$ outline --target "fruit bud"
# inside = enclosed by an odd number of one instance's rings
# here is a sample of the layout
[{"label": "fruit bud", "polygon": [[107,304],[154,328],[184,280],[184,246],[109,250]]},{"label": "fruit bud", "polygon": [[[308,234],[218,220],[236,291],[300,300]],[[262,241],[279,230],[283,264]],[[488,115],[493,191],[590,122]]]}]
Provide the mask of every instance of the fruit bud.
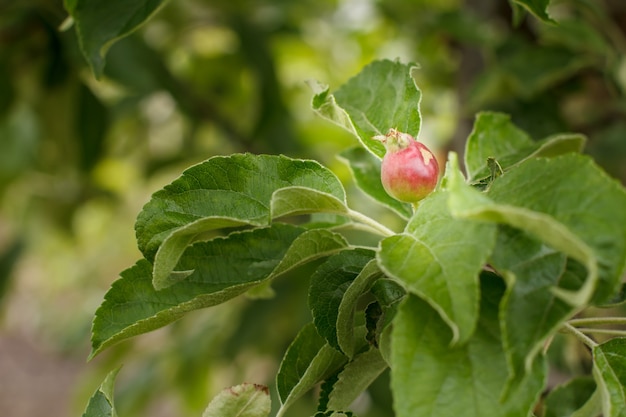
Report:
[{"label": "fruit bud", "polygon": [[381,181],[384,188],[387,193],[398,200],[404,202],[415,203],[421,200],[433,191],[437,184],[439,175],[439,166],[434,154],[423,144],[415,139],[410,135],[391,128],[386,135],[379,135],[372,138],[382,142],[387,151],[382,161],[381,170]]}]

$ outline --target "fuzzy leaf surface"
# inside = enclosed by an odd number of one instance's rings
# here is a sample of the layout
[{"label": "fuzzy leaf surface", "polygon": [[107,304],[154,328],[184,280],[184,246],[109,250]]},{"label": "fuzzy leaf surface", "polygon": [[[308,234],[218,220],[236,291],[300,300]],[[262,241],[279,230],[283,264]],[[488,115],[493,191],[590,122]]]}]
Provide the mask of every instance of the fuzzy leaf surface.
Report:
[{"label": "fuzzy leaf surface", "polygon": [[496,231],[495,225],[452,217],[447,205],[448,193],[441,191],[432,194],[421,202],[403,234],[391,236],[383,240],[378,255],[379,263],[385,274],[404,283],[408,291],[420,296],[436,309],[452,330],[452,343],[467,341],[473,332],[478,318],[479,285],[478,276],[492,249],[495,241]]},{"label": "fuzzy leaf surface", "polygon": [[282,405],[276,417],[282,416],[295,401],[317,384],[335,372],[347,362],[347,358],[337,350],[329,346],[325,340],[318,333],[313,322],[303,327],[286,352],[281,363],[276,379],[277,390]]},{"label": "fuzzy leaf surface", "polygon": [[360,394],[366,390],[368,386],[378,378],[383,371],[387,369],[388,365],[381,355],[380,351],[374,347],[358,355],[341,370],[329,396],[327,408],[331,410],[347,410]]},{"label": "fuzzy leaf surface", "polygon": [[164,0],[65,0],[65,7],[74,20],[81,50],[94,74],[97,78],[102,75],[105,64],[105,55],[109,47],[117,40],[130,34],[159,10],[167,2]]},{"label": "fuzzy leaf surface", "polygon": [[359,276],[366,265],[370,264],[375,255],[374,251],[363,249],[355,249],[351,250],[345,250],[329,258],[326,262],[319,266],[311,278],[308,298],[309,306],[312,312],[314,323],[319,334],[334,348],[341,350],[338,340],[338,320],[341,303],[348,289],[355,279]]},{"label": "fuzzy leaf surface", "polygon": [[505,353],[503,349],[498,318],[498,306],[504,291],[503,283],[496,277],[490,276],[482,280],[480,318],[475,332],[465,344],[450,346],[451,333],[449,327],[429,304],[414,295],[407,296],[401,305],[393,325],[391,351],[391,387],[394,393],[394,406],[397,417],[410,417],[423,415],[449,417],[457,416],[472,417],[527,417],[543,387],[546,371],[543,358],[537,358],[532,371],[509,397],[501,400],[501,391],[508,378]]},{"label": "fuzzy leaf surface", "polygon": [[289,159],[283,156],[235,154],[211,158],[186,170],[180,177],[153,195],[138,216],[135,227],[139,247],[146,259],[154,262],[154,286],[160,289],[182,277],[169,278],[185,249],[194,242],[206,239],[207,233],[220,228],[244,225],[267,226],[273,218],[290,214],[332,210],[329,205],[340,211],[345,211],[345,192],[340,182],[332,172],[315,161]]},{"label": "fuzzy leaf surface", "polygon": [[466,143],[465,154],[465,164],[468,177],[472,182],[487,177],[489,173],[487,158],[494,158],[504,170],[528,158],[543,156],[550,157],[571,152],[581,152],[585,142],[585,137],[578,134],[562,134],[551,136],[540,141],[534,141],[523,131],[514,125],[507,114],[492,112],[481,112],[476,117],[475,123]]},{"label": "fuzzy leaf surface", "polygon": [[[538,158],[528,159],[495,180],[485,195],[468,186],[458,171],[449,170],[450,207],[455,216],[505,224],[513,227],[500,227],[498,243],[490,261],[497,270],[507,278],[508,288],[502,307],[504,337],[512,377],[518,382],[531,367],[545,340],[558,329],[561,323],[594,298],[601,301],[611,298],[617,291],[626,256],[626,232],[615,228],[613,223],[626,221],[626,195],[620,185],[609,178],[586,156],[568,154],[552,158]],[[455,165],[455,156],[451,154],[451,166]]]},{"label": "fuzzy leaf surface", "polygon": [[151,265],[145,260],[141,260],[134,266],[121,273],[121,278],[113,283],[95,317],[92,332],[92,356],[108,346],[121,340],[159,328],[176,320],[190,311],[222,303],[266,281],[309,261],[342,249],[347,245],[342,237],[327,230],[307,230],[297,227],[278,223],[268,227],[233,233],[227,237],[195,244],[186,251],[179,264],[186,270],[193,271],[186,279],[161,290],[155,290],[152,284]]},{"label": "fuzzy leaf surface", "polygon": [[234,386],[223,390],[212,400],[203,414],[203,417],[224,417],[228,416],[239,417],[266,417],[270,414],[271,408],[271,402],[268,387],[256,384],[245,383],[240,385]]},{"label": "fuzzy leaf surface", "polygon": [[382,159],[385,152],[384,146],[378,141],[372,139],[374,135],[386,134],[391,127],[417,137],[421,123],[419,108],[421,93],[416,85],[413,75],[416,67],[389,60],[374,61],[374,62],[363,68],[361,72],[342,85],[335,93],[331,94],[328,87],[320,86],[312,101],[313,108],[317,113],[353,133],[370,152]]},{"label": "fuzzy leaf surface", "polygon": [[594,370],[594,376],[601,392],[603,415],[609,417],[622,417],[626,416],[626,338],[615,338],[593,348]]}]

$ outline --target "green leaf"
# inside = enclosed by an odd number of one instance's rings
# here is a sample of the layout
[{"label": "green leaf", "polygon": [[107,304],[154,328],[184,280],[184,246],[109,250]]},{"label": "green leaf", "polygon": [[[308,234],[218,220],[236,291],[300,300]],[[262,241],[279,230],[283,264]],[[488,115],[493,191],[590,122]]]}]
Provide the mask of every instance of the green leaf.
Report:
[{"label": "green leaf", "polygon": [[550,3],[550,0],[513,0],[515,4],[521,6],[541,20],[546,23],[557,23],[548,15],[547,9]]},{"label": "green leaf", "polygon": [[372,139],[373,136],[387,133],[390,128],[394,128],[417,137],[420,129],[421,120],[419,109],[421,94],[415,82],[414,73],[417,67],[390,60],[375,61],[366,67],[357,75],[341,86],[334,94],[330,94],[328,87],[318,86],[311,105],[317,113],[353,133],[369,151],[381,158],[385,154],[384,146],[378,141]]},{"label": "green leaf", "polygon": [[384,351],[384,347],[381,343],[384,333],[393,321],[399,304],[406,295],[406,291],[400,284],[393,280],[385,278],[376,281],[371,289],[372,295],[376,298],[376,302],[369,304],[365,311],[366,319],[366,327],[367,331],[366,338],[373,345],[379,347],[386,357],[388,352]]},{"label": "green leaf", "polygon": [[405,298],[394,321],[391,348],[391,387],[394,394],[394,406],[397,417],[430,416],[499,417],[523,417],[528,416],[543,388],[546,372],[545,360],[537,357],[532,370],[511,395],[504,399],[500,394],[508,378],[505,353],[503,349],[498,316],[498,306],[504,291],[503,284],[496,276],[486,276],[481,282],[480,316],[476,330],[466,344],[450,346],[451,330],[436,310],[418,297],[410,295]]},{"label": "green leaf", "polygon": [[339,159],[345,162],[349,167],[357,185],[357,186],[376,201],[391,209],[403,218],[408,219],[412,216],[413,212],[411,204],[403,203],[390,196],[384,189],[380,180],[381,174],[381,161],[361,147],[354,147],[344,151],[339,154]]},{"label": "green leaf", "polygon": [[[613,226],[626,221],[626,192],[616,181],[610,178],[587,156],[569,154],[549,159],[543,158],[528,159],[492,183],[487,197],[466,186],[460,174],[452,175],[448,182],[451,191],[450,207],[455,216],[507,224],[525,231],[557,250],[576,260],[586,267],[588,274],[583,286],[576,291],[561,289],[554,289],[558,295],[573,305],[581,306],[588,302],[595,290],[594,301],[601,302],[610,299],[617,291],[621,274],[626,263],[626,230],[617,229]],[[452,155],[451,160],[457,161]]]},{"label": "green leaf", "polygon": [[227,237],[198,243],[187,250],[180,263],[183,269],[193,271],[187,279],[162,290],[155,290],[152,284],[151,265],[145,260],[140,260],[136,265],[122,273],[120,279],[113,283],[95,317],[92,332],[92,357],[105,348],[121,340],[154,330],[182,317],[186,312],[222,303],[250,289],[311,260],[344,248],[348,244],[340,236],[327,230],[307,230],[297,227],[278,223],[268,227],[233,233]]},{"label": "green leaf", "polygon": [[533,234],[547,244],[576,260],[587,268],[589,284],[576,292],[568,291],[557,291],[558,295],[565,296],[570,303],[581,305],[589,298],[586,291],[596,289],[592,302],[603,302],[612,298],[619,288],[626,261],[626,228],[615,228],[615,224],[626,224],[626,191],[617,181],[609,177],[587,155],[568,154],[549,159],[541,158],[527,160],[493,183],[487,196],[500,206],[513,206],[525,211],[531,210],[548,221],[538,221],[536,231],[531,218],[526,218],[519,225],[511,224]]},{"label": "green leaf", "polygon": [[[585,376],[572,379],[565,384],[559,386],[552,390],[544,402],[544,412],[543,417],[570,417],[575,412],[583,407],[593,395],[596,389],[596,384],[592,377]],[[599,409],[597,413],[590,416],[598,415],[600,411]]]},{"label": "green leaf", "polygon": [[117,40],[131,33],[152,16],[165,4],[165,0],[65,0],[65,7],[74,20],[81,50],[95,76],[99,78],[102,74],[105,64],[104,57],[109,47]]},{"label": "green leaf", "polygon": [[[458,170],[449,169],[448,185],[450,193],[449,205],[453,214],[460,217],[506,224],[517,229],[501,228],[497,248],[491,260],[498,271],[507,278],[509,286],[502,308],[503,320],[512,376],[519,380],[531,367],[545,340],[554,333],[563,321],[591,301],[601,302],[611,298],[616,292],[626,260],[626,231],[617,229],[613,226],[626,221],[626,194],[619,184],[605,175],[587,156],[569,154],[549,159],[543,158],[528,159],[495,180],[486,196],[466,185]],[[456,166],[456,156],[451,154],[450,167]]]},{"label": "green leaf", "polygon": [[466,342],[473,332],[478,318],[478,276],[486,261],[493,247],[496,234],[494,225],[452,217],[447,206],[448,192],[435,192],[421,202],[403,234],[392,236],[382,241],[378,255],[379,264],[386,275],[393,277],[404,283],[408,291],[421,297],[440,313],[443,319],[453,329],[451,343]]},{"label": "green leaf", "polygon": [[336,328],[337,342],[340,350],[350,358],[354,356],[356,343],[354,334],[355,324],[355,315],[358,301],[362,295],[366,293],[375,281],[382,276],[376,260],[371,260],[368,264],[363,267],[361,271],[349,285],[343,294],[337,311],[336,324]]},{"label": "green leaf", "polygon": [[268,387],[256,384],[245,383],[240,385],[235,386],[225,389],[221,392],[212,400],[203,414],[203,417],[267,417],[271,411],[271,402]]},{"label": "green leaf", "polygon": [[340,182],[332,172],[315,161],[296,160],[281,156],[234,154],[236,155],[215,157],[186,170],[181,177],[153,195],[139,215],[135,226],[139,248],[147,259],[154,262],[154,286],[160,289],[182,277],[178,273],[170,280],[170,275],[186,247],[199,240],[206,240],[208,232],[220,228],[244,225],[262,226],[267,225],[277,216],[310,212],[335,210],[345,213],[345,192]]},{"label": "green leaf", "polygon": [[345,202],[330,194],[304,187],[294,187],[278,189],[272,196],[271,205],[272,218],[276,218],[284,216],[314,213],[324,213],[347,214],[349,210]]},{"label": "green leaf", "polygon": [[[352,283],[375,256],[374,251],[365,249],[354,249],[343,251],[329,258],[326,262],[319,266],[311,278],[308,298],[309,306],[312,312],[314,323],[320,335],[326,339],[330,346],[340,350],[340,346],[338,342],[338,325],[339,309],[345,294]],[[373,272],[367,271],[368,276]]]},{"label": "green leaf", "polygon": [[277,417],[283,416],[287,409],[299,398],[317,384],[335,372],[347,362],[347,358],[335,349],[329,346],[324,339],[317,332],[313,323],[309,323],[301,330],[288,349],[282,361],[276,378],[277,390],[282,405],[277,413]]},{"label": "green leaf", "polygon": [[85,411],[82,417],[116,417],[117,415],[114,404],[114,387],[115,379],[121,368],[119,367],[107,374],[107,375],[98,389],[94,393],[90,399]]},{"label": "green leaf", "polygon": [[505,114],[492,112],[482,112],[477,114],[472,131],[468,137],[465,148],[465,168],[470,181],[488,176],[487,158],[491,157],[496,159],[500,165],[506,168],[505,161],[506,157],[517,153],[532,144],[532,139],[524,132],[515,126],[511,121],[509,116]]},{"label": "green leaf", "polygon": [[527,159],[541,156],[552,157],[571,152],[581,152],[585,142],[585,137],[578,134],[561,134],[548,137],[541,141],[534,141],[524,132],[515,126],[511,121],[509,116],[505,114],[492,112],[481,112],[476,117],[473,129],[466,142],[465,155],[465,165],[469,180],[473,182],[489,176],[488,160],[493,157],[501,167],[506,170]]},{"label": "green leaf", "polygon": [[501,227],[495,249],[491,261],[492,266],[506,277],[508,283],[506,294],[501,304],[501,323],[510,373],[509,386],[515,386],[531,368],[533,362],[550,336],[560,329],[563,322],[577,311],[579,307],[572,305],[556,296],[552,289],[564,282],[568,282],[569,274],[566,256],[546,246],[517,229]]},{"label": "green leaf", "polygon": [[327,408],[331,410],[347,410],[360,394],[365,391],[370,384],[388,367],[387,363],[382,357],[379,350],[375,348],[370,349],[358,355],[344,367],[338,375],[338,379],[334,384],[328,400]]},{"label": "green leaf", "polygon": [[615,338],[593,348],[594,369],[593,370],[595,379],[602,396],[602,405],[603,415],[607,417],[622,417],[626,416],[626,338]]}]

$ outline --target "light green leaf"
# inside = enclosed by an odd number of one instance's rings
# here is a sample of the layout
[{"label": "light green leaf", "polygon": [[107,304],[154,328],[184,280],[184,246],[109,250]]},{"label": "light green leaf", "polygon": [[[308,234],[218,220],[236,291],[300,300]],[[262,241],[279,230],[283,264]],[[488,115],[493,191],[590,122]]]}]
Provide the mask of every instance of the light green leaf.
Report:
[{"label": "light green leaf", "polygon": [[[602,301],[611,298],[617,290],[620,274],[626,262],[626,230],[616,230],[614,225],[626,221],[626,194],[619,184],[610,178],[596,166],[590,158],[581,155],[569,154],[549,159],[541,158],[526,160],[517,167],[494,181],[487,196],[468,188],[460,174],[452,175],[448,181],[451,192],[450,207],[454,216],[507,224],[525,231],[557,250],[578,261],[587,268],[588,275],[583,286],[576,291],[557,288],[553,290],[572,305],[581,306],[588,302],[596,289],[595,300]],[[451,155],[451,162],[457,159]],[[611,244],[606,243],[610,236]]]},{"label": "light green leaf", "polygon": [[74,20],[81,50],[89,64],[94,75],[98,78],[102,75],[105,64],[104,56],[111,45],[119,39],[130,34],[151,17],[165,4],[165,0],[65,0],[65,7]]},{"label": "light green leaf", "polygon": [[332,172],[315,161],[296,160],[281,156],[236,154],[224,157],[215,157],[186,170],[181,177],[154,194],[139,215],[135,226],[139,248],[147,259],[154,262],[154,284],[156,288],[162,289],[186,274],[170,276],[186,248],[194,242],[207,239],[208,233],[216,229],[244,225],[267,226],[275,216],[313,212],[318,209],[330,210],[330,206],[345,213],[345,192],[340,182]]},{"label": "light green leaf", "polygon": [[[329,258],[326,262],[319,266],[311,278],[308,298],[309,306],[312,312],[314,323],[319,334],[326,339],[330,346],[340,350],[340,346],[338,342],[337,327],[340,306],[346,292],[352,283],[375,256],[374,251],[363,249],[354,249],[352,250],[345,250]],[[366,274],[372,274],[369,270]]]},{"label": "light green leaf", "polygon": [[376,201],[391,209],[403,218],[408,219],[412,216],[413,212],[411,205],[407,203],[403,203],[390,196],[384,189],[380,180],[381,174],[381,161],[376,157],[361,147],[353,147],[344,151],[339,154],[339,159],[346,163],[349,167],[357,185],[357,186]]},{"label": "light green leaf", "polygon": [[448,325],[430,305],[416,296],[408,295],[401,305],[392,329],[391,358],[391,387],[394,394],[394,407],[397,417],[434,416],[495,417],[525,417],[529,415],[543,388],[546,372],[545,360],[537,357],[532,370],[511,395],[504,399],[499,395],[508,378],[505,353],[503,349],[498,316],[498,305],[504,292],[503,283],[496,276],[486,276],[481,282],[480,318],[475,332],[465,344],[450,346],[451,331]]},{"label": "light green leaf", "polygon": [[381,355],[379,350],[375,348],[370,349],[358,355],[344,367],[339,374],[330,394],[327,408],[331,410],[347,410],[360,394],[366,390],[368,386],[378,378],[383,371],[387,369],[388,365]]},{"label": "light green leaf", "polygon": [[626,338],[615,338],[593,348],[593,352],[594,366],[593,370],[594,376],[602,397],[602,408],[604,417],[622,417],[626,416]]},{"label": "light green leaf", "polygon": [[307,231],[298,227],[277,223],[270,227],[234,233],[225,238],[217,238],[211,241],[197,243],[186,251],[180,262],[181,268],[193,272],[187,279],[162,290],[155,290],[152,284],[151,264],[143,260],[121,274],[121,278],[113,283],[95,317],[92,332],[92,357],[105,348],[121,340],[159,328],[181,317],[190,311],[222,303],[250,289],[311,260],[327,255],[344,248],[347,244],[343,238],[333,232],[318,229]]},{"label": "light green leaf", "polygon": [[472,131],[468,137],[465,148],[465,165],[468,177],[472,181],[488,176],[487,158],[495,158],[502,167],[506,168],[506,156],[517,154],[521,150],[532,145],[532,139],[524,132],[515,126],[511,121],[509,116],[505,114],[492,112],[482,112],[477,114]]},{"label": "light green leaf", "polygon": [[549,5],[551,0],[513,0],[515,4],[521,6],[541,20],[546,23],[555,23],[553,19],[548,15],[547,9]]},{"label": "light green leaf", "polygon": [[[626,191],[617,181],[609,177],[588,156],[569,154],[548,159],[540,158],[527,160],[494,182],[487,195],[499,206],[518,207],[524,212],[531,211],[540,215],[520,219],[519,224],[510,224],[534,235],[547,244],[576,260],[587,268],[588,276],[584,286],[577,291],[557,291],[557,295],[563,296],[572,304],[582,305],[589,297],[589,292],[595,289],[592,302],[603,302],[613,298],[620,285],[620,280],[626,264],[626,228],[616,228],[615,224],[626,224]],[[532,217],[541,218],[535,226]]]},{"label": "light green leaf", "polygon": [[324,339],[317,332],[313,323],[309,323],[301,330],[288,349],[282,361],[276,379],[278,394],[282,404],[276,416],[281,417],[294,402],[317,384],[338,370],[347,362],[347,358],[335,349],[329,346]]},{"label": "light green leaf", "polygon": [[336,196],[301,186],[299,187],[294,186],[277,190],[272,196],[271,205],[271,214],[272,218],[276,218],[284,216],[314,213],[323,213],[346,214],[350,211],[344,201],[339,200]]},{"label": "light green leaf", "polygon": [[413,72],[418,68],[395,61],[383,60],[375,61],[366,67],[357,75],[341,86],[334,94],[330,94],[328,87],[318,86],[312,102],[313,109],[322,116],[339,125],[355,135],[369,151],[381,158],[385,154],[384,146],[378,141],[372,139],[373,136],[387,133],[391,127],[418,137],[421,121],[419,110],[421,93],[415,83]]},{"label": "light green leaf", "polygon": [[584,136],[577,134],[560,134],[548,137],[540,141],[534,141],[524,132],[515,126],[511,121],[509,115],[492,112],[481,112],[476,117],[473,129],[466,142],[465,155],[465,165],[469,180],[474,182],[489,176],[488,158],[494,158],[502,168],[506,170],[527,159],[543,156],[552,157],[571,152],[581,152],[586,140]]},{"label": "light green leaf", "polygon": [[478,318],[478,276],[494,246],[496,229],[494,225],[452,217],[447,207],[448,193],[440,191],[432,194],[421,202],[404,233],[387,238],[382,241],[378,255],[378,261],[385,274],[404,283],[408,291],[418,295],[428,302],[442,317],[452,330],[451,343],[466,342],[473,332]]},{"label": "light green leaf", "polygon": [[114,404],[114,387],[115,379],[121,368],[119,367],[107,374],[107,375],[98,389],[94,393],[90,399],[85,411],[82,417],[116,417],[117,415]]},{"label": "light green leaf", "polygon": [[336,324],[337,342],[340,349],[350,358],[354,356],[356,343],[354,332],[355,321],[354,321],[358,301],[362,295],[366,293],[375,281],[383,275],[377,264],[376,260],[371,260],[361,271],[344,292],[339,305],[337,313]]},{"label": "light green leaf", "polygon": [[[626,259],[626,230],[615,229],[614,225],[626,222],[626,194],[619,184],[605,175],[587,156],[569,154],[549,159],[539,158],[526,160],[494,181],[486,195],[466,185],[458,170],[450,169],[448,178],[449,202],[452,213],[460,217],[506,224],[517,229],[501,228],[497,248],[491,260],[498,271],[507,278],[509,286],[502,308],[503,320],[512,376],[519,380],[531,367],[545,340],[554,333],[562,322],[593,299],[601,302],[611,298],[617,291]],[[456,166],[456,155],[450,154],[450,166]]]},{"label": "light green leaf", "polygon": [[234,386],[223,390],[212,400],[203,414],[203,417],[267,417],[271,411],[271,402],[268,387],[256,384],[245,383],[240,385]]},{"label": "light green leaf", "polygon": [[[566,255],[546,246],[519,230],[503,226],[500,229],[496,246],[490,262],[493,267],[506,277],[508,283],[506,294],[501,304],[501,324],[510,373],[509,386],[516,385],[531,368],[536,355],[540,352],[549,337],[557,331],[565,320],[573,315],[579,308],[557,297],[552,290],[559,285],[567,285],[574,277],[568,269]],[[586,273],[583,268],[583,280]]]}]

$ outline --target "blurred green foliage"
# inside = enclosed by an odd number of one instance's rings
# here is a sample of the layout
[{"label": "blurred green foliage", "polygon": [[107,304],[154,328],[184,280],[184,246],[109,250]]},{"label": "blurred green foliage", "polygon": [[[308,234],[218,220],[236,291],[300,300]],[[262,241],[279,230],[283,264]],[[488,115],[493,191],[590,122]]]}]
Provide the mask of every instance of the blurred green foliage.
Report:
[{"label": "blurred green foliage", "polygon": [[[110,46],[101,78],[96,81],[80,51],[75,28],[65,24],[68,15],[61,0],[0,0],[0,306],[5,328],[26,328],[41,335],[41,342],[84,360],[92,314],[115,275],[138,257],[132,229],[135,215],[155,191],[190,165],[214,155],[236,152],[277,153],[320,160],[348,182],[348,171],[334,156],[352,142],[349,134],[315,117],[309,106],[312,93],[305,81],[316,80],[337,87],[375,58],[395,58],[420,64],[423,126],[420,139],[444,155],[446,149],[462,149],[477,110],[497,110],[511,113],[513,121],[537,139],[558,131],[579,131],[589,136],[588,150],[610,174],[626,182],[626,3],[621,0],[553,0],[548,11],[557,24],[546,23],[504,0],[331,0],[316,1],[170,0],[140,29]],[[210,398],[223,387],[246,381],[271,384],[281,355],[297,329],[310,320],[308,310],[289,294],[306,292],[306,282],[280,280],[275,300],[245,300],[199,313],[153,335],[163,347],[158,352],[137,342],[122,344],[97,361],[90,381],[100,380],[108,362],[132,354],[137,372],[120,372],[118,407],[123,415],[152,415],[161,403],[175,415],[199,415]],[[361,399],[365,417],[389,415],[387,385],[377,382],[368,398]],[[354,194],[352,205],[370,204],[361,194]],[[79,410],[87,393],[80,393],[76,402]]]}]

